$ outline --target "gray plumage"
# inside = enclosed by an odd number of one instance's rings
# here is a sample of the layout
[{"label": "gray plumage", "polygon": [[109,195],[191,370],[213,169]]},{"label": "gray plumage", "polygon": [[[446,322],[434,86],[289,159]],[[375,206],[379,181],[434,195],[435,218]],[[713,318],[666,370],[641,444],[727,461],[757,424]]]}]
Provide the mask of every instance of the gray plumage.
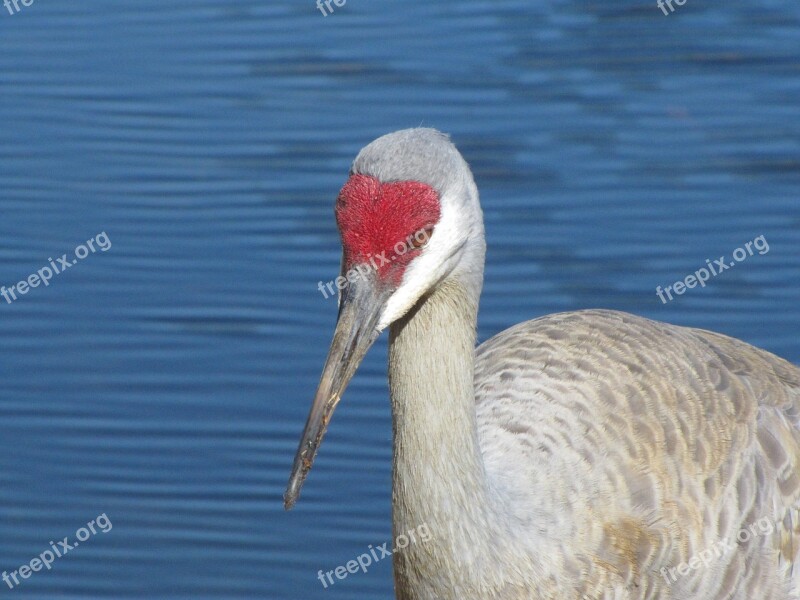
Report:
[{"label": "gray plumage", "polygon": [[483,228],[477,190],[466,164],[446,137],[431,130],[412,129],[382,137],[361,152],[352,169],[388,181],[407,179],[427,182],[440,192],[443,216],[415,270],[411,269],[383,310],[378,328],[390,327],[389,376],[394,428],[393,477],[393,525],[396,536],[425,524],[432,535],[429,542],[412,544],[394,554],[396,593],[400,600],[578,599],[583,600],[783,600],[800,598],[800,517],[800,369],[769,353],[724,335],[655,322],[621,312],[593,310],[551,315],[516,325],[475,348],[475,332],[484,258]]}]

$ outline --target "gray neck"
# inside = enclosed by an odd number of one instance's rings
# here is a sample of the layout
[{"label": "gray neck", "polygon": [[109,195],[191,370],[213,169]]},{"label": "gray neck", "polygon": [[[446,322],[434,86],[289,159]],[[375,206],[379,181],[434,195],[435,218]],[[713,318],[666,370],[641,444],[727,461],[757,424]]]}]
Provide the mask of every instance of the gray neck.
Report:
[{"label": "gray neck", "polygon": [[[474,372],[477,308],[459,284],[447,281],[390,328],[389,379],[394,424],[394,474],[395,496],[404,496],[408,501],[424,495],[424,509],[435,512],[439,508],[451,511],[453,502],[474,502],[476,493],[485,493],[485,474],[477,437],[473,378]],[[421,477],[436,483],[421,489],[408,489],[409,483]]]},{"label": "gray neck", "polygon": [[532,538],[530,531],[520,532],[508,498],[488,480],[478,439],[474,384],[474,367],[479,285],[474,281],[465,285],[452,276],[390,327],[389,378],[394,430],[393,467],[393,524],[395,549],[401,544],[401,534],[410,540],[409,546],[393,553],[396,594],[399,600],[461,600],[474,597],[509,600],[557,597],[539,593],[530,578],[541,576],[541,566],[533,562],[526,546]]},{"label": "gray neck", "polygon": [[[495,513],[478,442],[473,381],[477,314],[477,299],[453,278],[440,285],[404,317],[390,327],[389,378],[394,432],[393,473],[393,521],[395,538],[410,531],[417,533],[417,543],[394,555],[398,593],[403,589],[417,589],[426,582],[448,576],[443,564],[458,565],[464,556],[461,552],[474,553],[478,536],[485,535]],[[421,542],[417,530],[422,525],[430,533],[430,542]]]}]

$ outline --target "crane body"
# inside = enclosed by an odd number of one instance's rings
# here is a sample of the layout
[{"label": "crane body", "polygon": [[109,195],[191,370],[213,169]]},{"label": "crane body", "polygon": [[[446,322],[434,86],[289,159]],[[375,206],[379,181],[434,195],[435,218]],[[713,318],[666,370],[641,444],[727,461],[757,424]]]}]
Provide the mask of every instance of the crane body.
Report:
[{"label": "crane body", "polygon": [[342,274],[367,263],[374,254],[391,252],[397,240],[423,240],[342,289],[336,331],[300,445],[285,499],[287,509],[294,504],[334,409],[363,356],[383,329],[389,329],[389,378],[393,423],[393,529],[397,534],[425,525],[432,535],[425,544],[411,544],[393,555],[398,600],[789,600],[800,598],[800,369],[775,355],[724,335],[661,323],[613,310],[588,310],[550,315],[515,325],[476,347],[476,327],[485,251],[482,215],[471,170],[447,137],[432,129],[410,129],[383,136],[362,150],[337,201],[336,213],[344,248]]}]

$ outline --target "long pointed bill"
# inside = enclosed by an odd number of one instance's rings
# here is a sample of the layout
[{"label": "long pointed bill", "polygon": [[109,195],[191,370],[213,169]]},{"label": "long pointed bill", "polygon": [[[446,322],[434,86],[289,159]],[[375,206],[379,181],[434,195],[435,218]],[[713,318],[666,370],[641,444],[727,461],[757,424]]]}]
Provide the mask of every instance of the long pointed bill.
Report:
[{"label": "long pointed bill", "polygon": [[347,385],[366,353],[380,333],[376,328],[382,309],[391,291],[377,282],[373,272],[369,277],[362,277],[346,286],[342,291],[338,320],[331,345],[322,374],[296,455],[284,499],[285,508],[289,511],[298,499],[302,485],[311,467],[332,415]]}]

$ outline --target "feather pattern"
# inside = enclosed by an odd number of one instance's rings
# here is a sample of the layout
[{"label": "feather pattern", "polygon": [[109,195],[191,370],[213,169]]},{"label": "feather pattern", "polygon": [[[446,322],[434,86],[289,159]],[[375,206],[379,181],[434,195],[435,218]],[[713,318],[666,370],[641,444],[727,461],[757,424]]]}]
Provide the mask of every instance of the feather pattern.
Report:
[{"label": "feather pattern", "polygon": [[[561,562],[579,569],[576,579],[603,581],[599,590],[584,589],[588,597],[613,598],[610,588],[619,589],[622,598],[741,599],[796,598],[800,493],[800,369],[771,354],[720,334],[668,325],[613,311],[591,310],[553,315],[517,325],[482,344],[477,351],[475,377],[477,424],[487,475],[521,506],[538,508],[523,515],[520,526],[549,531],[555,548],[561,546]],[[516,457],[512,478],[508,476],[510,456]]]},{"label": "feather pattern", "polygon": [[409,264],[380,311],[377,330],[390,327],[389,379],[393,418],[393,525],[396,536],[426,524],[432,539],[400,549],[393,554],[397,598],[407,600],[800,600],[800,369],[770,353],[724,335],[660,323],[620,312],[593,310],[556,314],[515,325],[475,348],[475,331],[486,247],[478,193],[469,167],[445,135],[431,129],[411,129],[383,136],[361,150],[350,173],[384,183],[417,181],[433,190],[442,208],[429,243]]}]

